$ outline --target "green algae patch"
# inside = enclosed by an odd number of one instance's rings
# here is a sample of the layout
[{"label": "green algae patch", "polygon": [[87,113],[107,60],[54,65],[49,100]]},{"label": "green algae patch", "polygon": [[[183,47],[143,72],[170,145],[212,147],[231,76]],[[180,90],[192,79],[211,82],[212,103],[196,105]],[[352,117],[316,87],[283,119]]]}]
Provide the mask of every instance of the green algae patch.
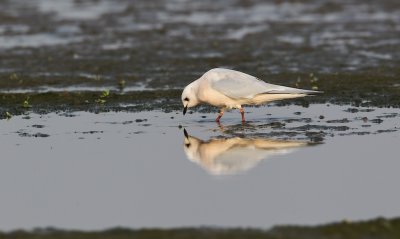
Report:
[{"label": "green algae patch", "polygon": [[123,228],[117,228],[101,231],[94,231],[90,232],[84,231],[69,231],[50,228],[27,231],[20,230],[4,233],[0,233],[0,239],[16,238],[21,239],[55,239],[60,238],[65,239],[74,238],[97,239],[110,238],[119,239],[132,238],[155,239],[194,238],[192,239],[201,238],[230,239],[239,238],[256,239],[260,238],[269,239],[342,239],[340,238],[353,239],[369,238],[380,239],[395,239],[400,238],[400,219],[386,219],[381,218],[363,222],[353,222],[343,221],[343,222],[317,226],[278,226],[268,230],[237,228],[207,228],[209,227],[195,228],[161,229],[141,229],[135,230]]},{"label": "green algae patch", "polygon": [[143,91],[131,92],[123,94],[115,92],[106,91],[100,92],[59,92],[37,93],[0,93],[0,118],[5,118],[11,115],[18,115],[31,112],[42,114],[59,111],[89,111],[93,112],[110,111],[120,111],[122,110],[135,112],[139,111],[158,110],[170,111],[180,109],[178,101],[173,99],[179,98],[180,90],[162,90],[158,91]]}]

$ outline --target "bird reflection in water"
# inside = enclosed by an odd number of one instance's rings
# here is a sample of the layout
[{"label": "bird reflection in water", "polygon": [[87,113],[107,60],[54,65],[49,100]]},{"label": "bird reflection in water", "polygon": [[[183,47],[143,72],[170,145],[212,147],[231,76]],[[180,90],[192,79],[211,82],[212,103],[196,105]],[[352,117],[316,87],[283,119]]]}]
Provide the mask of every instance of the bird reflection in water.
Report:
[{"label": "bird reflection in water", "polygon": [[188,159],[193,162],[199,165],[212,175],[232,175],[244,172],[256,166],[260,161],[276,155],[281,155],[291,153],[296,148],[308,146],[310,143],[306,141],[298,141],[278,140],[266,138],[241,138],[237,137],[229,138],[216,138],[205,141],[189,135],[184,128],[184,150]]}]

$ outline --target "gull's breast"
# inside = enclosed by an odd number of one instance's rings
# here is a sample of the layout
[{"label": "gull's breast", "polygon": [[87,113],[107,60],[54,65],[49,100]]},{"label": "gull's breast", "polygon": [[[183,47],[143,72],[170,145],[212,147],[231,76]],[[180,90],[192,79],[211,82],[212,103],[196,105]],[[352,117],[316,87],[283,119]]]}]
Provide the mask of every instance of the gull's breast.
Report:
[{"label": "gull's breast", "polygon": [[200,89],[198,93],[198,98],[201,102],[205,103],[221,108],[240,108],[240,100],[237,100],[229,97],[225,95],[220,92],[215,90],[207,85],[200,85]]}]

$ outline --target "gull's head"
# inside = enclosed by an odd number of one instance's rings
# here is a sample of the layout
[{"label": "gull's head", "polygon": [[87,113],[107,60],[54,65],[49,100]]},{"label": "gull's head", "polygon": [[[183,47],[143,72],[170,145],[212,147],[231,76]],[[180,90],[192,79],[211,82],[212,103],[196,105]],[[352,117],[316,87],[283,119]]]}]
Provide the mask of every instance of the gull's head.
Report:
[{"label": "gull's head", "polygon": [[194,161],[194,162],[199,161],[199,157],[200,158],[198,150],[199,150],[199,147],[201,144],[203,142],[195,137],[190,136],[184,128],[184,150],[189,160]]},{"label": "gull's head", "polygon": [[184,88],[181,98],[184,109],[183,110],[183,114],[185,115],[188,108],[193,107],[199,104],[199,101],[196,94],[196,85],[195,85],[192,83],[190,84]]}]

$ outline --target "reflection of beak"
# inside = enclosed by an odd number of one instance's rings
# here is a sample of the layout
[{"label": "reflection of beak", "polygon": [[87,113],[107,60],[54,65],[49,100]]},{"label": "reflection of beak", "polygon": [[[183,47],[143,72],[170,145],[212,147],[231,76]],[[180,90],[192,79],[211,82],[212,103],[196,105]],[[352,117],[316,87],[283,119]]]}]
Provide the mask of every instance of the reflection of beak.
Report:
[{"label": "reflection of beak", "polygon": [[188,106],[186,105],[183,110],[183,115],[185,115],[187,111]]},{"label": "reflection of beak", "polygon": [[185,145],[190,145],[189,135],[188,134],[185,128],[184,130],[184,134],[185,138],[184,141]]}]

